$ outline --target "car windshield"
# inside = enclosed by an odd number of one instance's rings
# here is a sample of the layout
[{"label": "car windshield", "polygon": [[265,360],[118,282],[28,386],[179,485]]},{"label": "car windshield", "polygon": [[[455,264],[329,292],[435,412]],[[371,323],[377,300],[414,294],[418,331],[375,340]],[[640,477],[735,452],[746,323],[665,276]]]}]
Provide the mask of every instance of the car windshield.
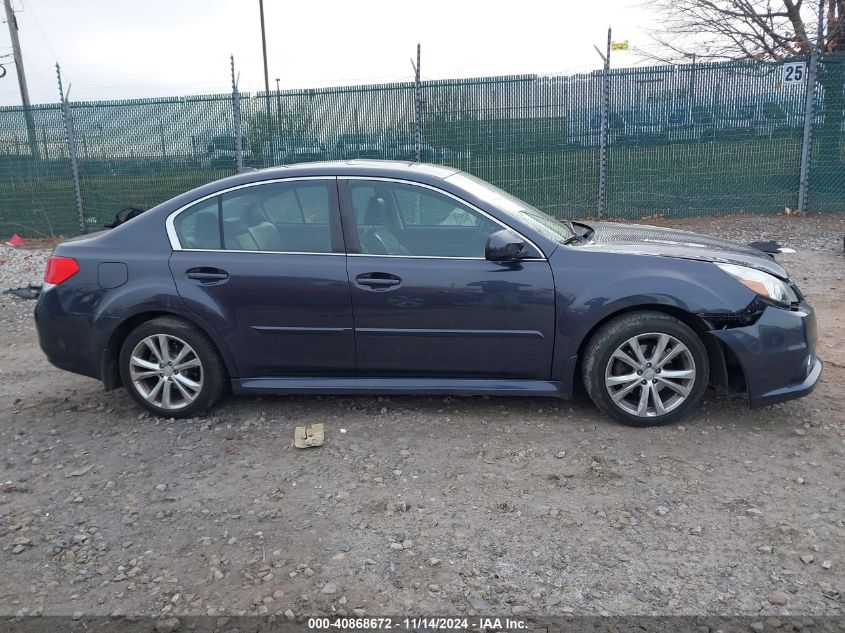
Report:
[{"label": "car windshield", "polygon": [[299,137],[297,138],[291,138],[288,143],[289,145],[294,146],[315,146],[319,145],[318,139],[307,137]]},{"label": "car windshield", "polygon": [[786,117],[786,112],[778,103],[767,101],[762,104],[762,113],[765,118],[770,119],[781,119]]},{"label": "car windshield", "polygon": [[[224,150],[235,150],[236,141],[236,137],[215,137],[212,141],[212,145],[217,149]],[[242,147],[246,147],[246,139],[242,137]]]},{"label": "car windshield", "polygon": [[629,123],[636,125],[655,125],[661,123],[662,121],[661,117],[656,113],[647,111],[631,111],[626,116]]},{"label": "car windshield", "polygon": [[532,228],[549,239],[562,242],[569,238],[573,237],[573,233],[567,225],[555,219],[524,201],[485,181],[464,172],[458,172],[448,177],[449,180],[473,195]]},{"label": "car windshield", "polygon": [[340,136],[340,140],[346,143],[369,143],[373,141],[370,136],[363,134],[345,134]]},{"label": "car windshield", "polygon": [[753,118],[754,110],[754,105],[724,105],[719,110],[719,115],[721,118],[728,119],[744,120]]}]

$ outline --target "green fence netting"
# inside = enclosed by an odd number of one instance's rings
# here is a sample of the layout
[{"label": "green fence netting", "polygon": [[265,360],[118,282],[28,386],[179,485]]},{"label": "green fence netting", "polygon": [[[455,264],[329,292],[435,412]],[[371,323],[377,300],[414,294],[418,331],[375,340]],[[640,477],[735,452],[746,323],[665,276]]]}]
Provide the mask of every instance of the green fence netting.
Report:
[{"label": "green fence netting", "polygon": [[233,173],[231,161],[212,161],[206,151],[206,144],[221,130],[229,130],[232,126],[232,95],[211,95],[175,98],[123,101],[73,103],[72,108],[85,220],[86,226],[95,228],[112,219],[116,211],[126,206],[148,208],[192,188]]},{"label": "green fence netting", "polygon": [[[678,217],[720,213],[776,213],[797,205],[807,82],[784,82],[783,64],[745,61],[611,70],[610,76],[606,197],[609,217],[635,220],[650,216]],[[530,75],[421,82],[420,90],[421,160],[454,166],[485,178],[558,217],[591,217],[597,214],[601,133],[602,73],[565,76]],[[233,94],[156,99],[71,103],[86,231],[98,228],[124,206],[150,207],[192,187],[234,173],[237,158]],[[242,158],[244,165],[258,167],[321,160],[361,158],[413,160],[415,156],[415,85],[411,83],[239,94]],[[79,224],[61,106],[33,106],[31,127],[22,108],[0,108],[0,237],[16,232],[29,236],[74,234]],[[808,211],[845,210],[843,126],[845,55],[823,56],[817,85],[808,202]]]},{"label": "green fence netting", "polygon": [[611,79],[611,148],[609,158],[608,213],[626,218],[657,214],[669,217],[731,212],[774,213],[797,205],[802,127],[805,103],[805,86],[783,86],[780,64],[734,63],[678,66],[612,72]]},{"label": "green fence netting", "polygon": [[808,205],[810,209],[818,211],[842,211],[845,207],[845,115],[845,53],[824,56],[819,71],[819,80],[816,96],[817,107],[813,122],[812,150],[808,181],[809,185]]},{"label": "green fence netting", "polygon": [[72,235],[76,233],[78,225],[73,182],[71,175],[61,107],[57,105],[33,106],[30,110],[33,131],[31,143],[26,114],[22,108],[5,108],[0,111],[0,237],[6,238],[16,232],[22,235],[45,237],[56,235]]}]

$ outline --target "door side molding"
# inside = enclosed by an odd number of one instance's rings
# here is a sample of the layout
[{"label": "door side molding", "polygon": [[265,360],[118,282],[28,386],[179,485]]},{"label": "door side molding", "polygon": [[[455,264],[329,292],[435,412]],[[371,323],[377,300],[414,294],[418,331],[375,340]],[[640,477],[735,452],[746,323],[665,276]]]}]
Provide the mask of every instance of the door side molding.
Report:
[{"label": "door side molding", "polygon": [[317,394],[416,394],[439,395],[507,395],[561,397],[561,383],[553,381],[522,379],[451,379],[429,378],[372,378],[368,377],[352,378],[319,377],[307,378],[266,378],[259,377],[236,380],[232,380],[232,388],[234,393]]}]

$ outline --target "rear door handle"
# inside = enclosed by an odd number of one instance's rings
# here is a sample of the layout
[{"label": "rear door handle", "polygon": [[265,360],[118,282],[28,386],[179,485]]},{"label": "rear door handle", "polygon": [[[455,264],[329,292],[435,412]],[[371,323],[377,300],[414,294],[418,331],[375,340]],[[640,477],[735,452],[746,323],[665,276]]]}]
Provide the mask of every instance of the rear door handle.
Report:
[{"label": "rear door handle", "polygon": [[191,268],[186,271],[186,276],[191,279],[205,285],[210,285],[223,282],[228,279],[229,275],[226,271],[217,268],[203,267],[198,268]]},{"label": "rear door handle", "polygon": [[382,289],[387,289],[401,285],[401,278],[388,273],[364,273],[355,277],[356,285],[366,287],[373,290]]}]

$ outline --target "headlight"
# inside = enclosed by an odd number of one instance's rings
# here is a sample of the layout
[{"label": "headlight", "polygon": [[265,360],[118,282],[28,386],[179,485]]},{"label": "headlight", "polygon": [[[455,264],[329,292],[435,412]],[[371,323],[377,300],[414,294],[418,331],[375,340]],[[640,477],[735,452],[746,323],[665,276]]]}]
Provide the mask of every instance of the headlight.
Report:
[{"label": "headlight", "polygon": [[760,296],[784,305],[798,302],[798,298],[794,291],[789,284],[770,274],[752,268],[729,264],[716,264],[720,269],[735,278],[741,283]]}]

